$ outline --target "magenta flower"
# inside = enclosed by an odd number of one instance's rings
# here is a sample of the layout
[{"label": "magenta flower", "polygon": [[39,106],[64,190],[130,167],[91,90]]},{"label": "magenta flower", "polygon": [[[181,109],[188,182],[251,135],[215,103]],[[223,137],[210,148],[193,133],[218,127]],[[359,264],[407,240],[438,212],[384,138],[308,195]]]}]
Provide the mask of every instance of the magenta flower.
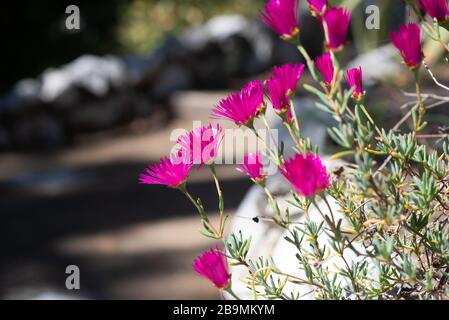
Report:
[{"label": "magenta flower", "polygon": [[419,67],[424,57],[421,47],[420,38],[420,28],[417,24],[413,23],[406,25],[401,25],[399,32],[391,32],[391,38],[393,43],[399,51],[406,65],[412,70]]},{"label": "magenta flower", "polygon": [[139,178],[140,184],[156,184],[165,185],[171,188],[177,188],[185,183],[189,175],[189,173],[193,165],[189,163],[184,162],[178,155],[172,155],[171,157],[167,157],[161,158],[160,162],[151,166],[146,168],[144,173],[140,174]]},{"label": "magenta flower", "polygon": [[275,66],[273,69],[273,73],[274,77],[280,80],[283,87],[287,96],[296,90],[297,84],[302,75],[305,67],[304,64],[285,64],[280,67]]},{"label": "magenta flower", "polygon": [[328,0],[307,0],[313,15],[318,16],[322,15],[326,10],[328,5]]},{"label": "magenta flower", "polygon": [[449,12],[448,1],[446,0],[419,0],[418,3],[420,8],[426,12],[429,16],[441,23],[447,22],[449,19]]},{"label": "magenta flower", "polygon": [[331,85],[333,83],[334,77],[334,68],[332,60],[331,55],[330,53],[326,53],[321,56],[316,58],[315,63],[322,76],[324,81],[327,85]]},{"label": "magenta flower", "polygon": [[298,35],[300,31],[299,22],[299,0],[269,0],[265,7],[265,11],[261,13],[261,18],[263,22],[272,28],[285,40],[289,40]]},{"label": "magenta flower", "polygon": [[364,94],[363,85],[362,68],[360,67],[358,68],[353,68],[347,71],[346,75],[346,79],[349,86],[354,89],[352,96],[355,100],[360,100],[363,96]]},{"label": "magenta flower", "polygon": [[250,153],[244,157],[244,163],[238,166],[237,170],[250,177],[253,181],[257,183],[261,183],[265,180],[266,176],[263,171],[262,156],[258,153]]},{"label": "magenta flower", "polygon": [[243,125],[250,126],[255,118],[262,112],[265,110],[265,106],[263,97],[264,91],[262,84],[259,80],[249,82],[239,93],[234,93],[219,102],[217,106],[215,106],[212,112],[211,118],[218,119],[223,118],[232,121],[239,126]]},{"label": "magenta flower", "polygon": [[287,95],[282,83],[281,80],[275,77],[273,77],[265,81],[265,85],[267,86],[267,91],[269,99],[272,105],[274,110],[280,115],[284,114],[289,110],[290,106],[290,100]]},{"label": "magenta flower", "polygon": [[193,129],[193,130],[180,137],[177,142],[180,148],[178,153],[185,163],[199,164],[200,169],[204,164],[210,164],[215,158],[218,152],[219,147],[223,137],[223,132],[221,127],[219,124],[214,128],[210,123],[209,125]]},{"label": "magenta flower", "polygon": [[221,289],[228,288],[230,280],[230,276],[227,269],[226,259],[222,251],[218,247],[212,248],[208,251],[205,252],[195,260],[192,266],[199,275],[208,279],[218,288]]},{"label": "magenta flower", "polygon": [[295,191],[305,197],[312,197],[328,188],[330,184],[328,175],[325,167],[322,163],[320,157],[310,153],[305,156],[298,154],[293,158],[286,161],[283,168],[280,169],[281,172],[292,185]]},{"label": "magenta flower", "polygon": [[330,50],[340,50],[344,47],[346,43],[347,33],[351,18],[351,13],[348,9],[341,7],[334,7],[328,9],[323,16],[324,22],[326,23],[329,39],[327,44]]},{"label": "magenta flower", "polygon": [[267,93],[270,101],[273,107],[278,114],[283,115],[289,110],[290,106],[290,101],[289,96],[296,90],[297,84],[303,72],[304,68],[304,64],[286,64],[280,67],[273,67],[273,76],[268,80],[264,82],[267,88]]}]

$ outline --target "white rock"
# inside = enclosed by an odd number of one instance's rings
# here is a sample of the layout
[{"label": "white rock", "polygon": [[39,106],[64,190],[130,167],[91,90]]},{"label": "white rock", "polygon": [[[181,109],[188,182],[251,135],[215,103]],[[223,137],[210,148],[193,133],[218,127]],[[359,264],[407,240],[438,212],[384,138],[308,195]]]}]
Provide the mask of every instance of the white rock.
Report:
[{"label": "white rock", "polygon": [[111,56],[99,57],[91,55],[83,55],[72,62],[58,69],[47,69],[42,75],[41,98],[47,102],[51,102],[71,87],[75,85],[83,88],[97,96],[104,96],[112,86],[116,86],[120,84],[125,80],[126,74],[126,69],[125,65],[121,59]]}]

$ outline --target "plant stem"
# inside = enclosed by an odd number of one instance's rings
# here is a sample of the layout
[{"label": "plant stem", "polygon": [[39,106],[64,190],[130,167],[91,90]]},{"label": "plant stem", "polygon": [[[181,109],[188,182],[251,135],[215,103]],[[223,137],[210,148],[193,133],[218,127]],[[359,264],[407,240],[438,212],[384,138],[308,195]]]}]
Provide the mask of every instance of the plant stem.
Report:
[{"label": "plant stem", "polygon": [[421,131],[421,128],[422,124],[426,111],[426,110],[421,94],[420,79],[419,72],[419,68],[414,71],[416,88],[416,93],[418,101],[418,119],[415,125],[415,133]]},{"label": "plant stem", "polygon": [[258,139],[261,141],[265,148],[267,152],[275,163],[279,166],[281,162],[279,159],[279,157],[275,154],[273,152],[268,146],[265,140],[263,139],[262,138],[254,127],[251,127],[251,129]]},{"label": "plant stem", "polygon": [[280,155],[279,153],[280,151],[279,146],[277,142],[277,139],[275,139],[274,135],[273,135],[271,127],[270,127],[266,118],[265,114],[263,114],[262,117],[261,117],[269,133],[270,137],[274,144],[276,148],[277,152],[277,157],[278,159]]},{"label": "plant stem", "polygon": [[216,239],[220,239],[222,237],[219,237],[219,233],[215,228],[210,222],[209,218],[208,218],[203,206],[198,203],[189,192],[184,183],[184,185],[178,187],[178,188],[191,202],[197,209],[199,213],[201,218],[207,226],[208,227],[210,227],[213,232]]},{"label": "plant stem", "polygon": [[297,44],[297,48],[304,58],[311,74],[314,80],[317,81],[318,81],[318,77],[317,76],[315,67],[314,62],[310,57],[309,55],[301,43]]},{"label": "plant stem", "polygon": [[220,237],[220,239],[223,235],[224,225],[224,200],[223,195],[218,178],[216,173],[215,166],[214,164],[211,164],[210,167],[215,184],[217,192],[219,199],[219,216],[220,214],[219,223],[219,230],[220,230],[219,234],[216,235]]},{"label": "plant stem", "polygon": [[271,206],[276,215],[279,219],[279,221],[274,220],[282,227],[287,228],[288,228],[288,220],[286,223],[284,220],[281,216],[281,213],[278,205],[276,200],[273,197],[271,193],[266,186],[262,186],[264,190],[267,195]]}]

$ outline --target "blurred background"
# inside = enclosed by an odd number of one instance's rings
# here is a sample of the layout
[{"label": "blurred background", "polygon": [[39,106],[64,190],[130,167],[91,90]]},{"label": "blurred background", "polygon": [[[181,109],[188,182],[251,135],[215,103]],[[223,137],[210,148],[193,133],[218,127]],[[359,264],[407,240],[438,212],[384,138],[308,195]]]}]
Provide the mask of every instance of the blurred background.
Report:
[{"label": "blurred background", "polygon": [[[192,259],[214,244],[198,234],[199,220],[193,208],[179,192],[162,187],[139,185],[137,177],[144,168],[170,152],[173,145],[169,135],[177,128],[191,129],[193,120],[208,121],[211,108],[219,100],[252,78],[265,79],[273,65],[302,61],[294,46],[282,41],[257,19],[265,0],[131,0],[51,1],[3,2],[0,6],[1,59],[0,96],[0,298],[205,299],[219,298],[216,291],[206,280],[198,278],[191,267]],[[399,89],[413,91],[409,75],[400,64],[396,52],[388,45],[389,31],[410,17],[401,0],[349,0],[331,2],[345,5],[354,11],[348,49],[342,58],[347,65],[363,65],[371,112],[386,126],[393,125],[404,111],[398,107],[407,100]],[[222,181],[227,213],[234,213],[251,184],[231,166],[220,166],[218,173]],[[301,0],[301,39],[313,57],[321,54],[323,41],[320,28]],[[203,171],[194,171],[190,185],[191,193],[201,197],[212,216],[216,218],[216,196],[210,175]],[[437,64],[444,52],[426,43],[427,58],[442,82],[449,79],[447,69]],[[67,265],[78,265],[81,272],[81,290],[68,291],[65,287]],[[380,29],[368,30],[365,26],[366,8],[373,3],[380,8]],[[67,5],[78,5],[80,12],[80,30],[67,30]],[[440,112],[428,115],[435,120],[439,129],[449,124],[448,115]],[[311,99],[300,89],[300,100]],[[311,79],[306,73],[303,83]]]}]

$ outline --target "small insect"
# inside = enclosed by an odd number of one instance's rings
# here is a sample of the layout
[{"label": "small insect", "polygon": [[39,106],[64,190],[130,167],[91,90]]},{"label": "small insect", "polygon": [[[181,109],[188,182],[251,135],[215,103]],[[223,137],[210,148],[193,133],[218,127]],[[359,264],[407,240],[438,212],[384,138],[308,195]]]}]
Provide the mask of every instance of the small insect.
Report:
[{"label": "small insect", "polygon": [[343,166],[340,167],[340,168],[335,171],[334,170],[334,175],[338,177],[339,177],[343,174],[344,170],[345,170]]},{"label": "small insect", "polygon": [[[236,216],[236,218],[251,220],[256,223],[263,222],[265,222],[274,223],[274,222],[273,218],[258,216],[252,218],[241,216]],[[288,224],[292,225],[299,224],[304,224],[301,222],[291,222]]]}]

